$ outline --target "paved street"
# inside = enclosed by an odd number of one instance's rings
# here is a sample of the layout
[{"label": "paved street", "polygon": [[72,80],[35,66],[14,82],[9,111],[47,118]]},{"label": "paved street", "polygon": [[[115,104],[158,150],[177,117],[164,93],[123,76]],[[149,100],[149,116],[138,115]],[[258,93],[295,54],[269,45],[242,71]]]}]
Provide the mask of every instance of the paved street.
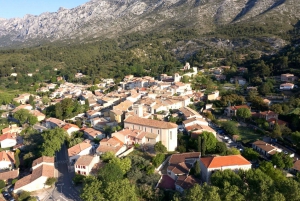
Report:
[{"label": "paved street", "polygon": [[67,153],[67,149],[65,145],[64,144],[61,150],[61,151],[57,153],[56,157],[56,161],[58,172],[58,182],[57,182],[55,187],[46,200],[47,201],[81,201],[80,197],[79,196],[79,192],[77,191],[72,183],[72,179],[74,175],[74,172],[69,172],[67,163],[68,159]]}]

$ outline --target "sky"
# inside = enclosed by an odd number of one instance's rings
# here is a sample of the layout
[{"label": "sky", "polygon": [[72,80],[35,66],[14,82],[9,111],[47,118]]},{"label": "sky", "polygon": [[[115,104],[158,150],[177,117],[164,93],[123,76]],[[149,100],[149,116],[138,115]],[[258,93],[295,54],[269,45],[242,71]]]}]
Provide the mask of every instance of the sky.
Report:
[{"label": "sky", "polygon": [[44,12],[55,12],[60,8],[58,7],[63,7],[68,9],[76,7],[89,1],[90,0],[0,0],[0,18],[4,18],[8,19],[10,18],[17,17],[21,18],[25,15],[27,14],[38,15]]}]

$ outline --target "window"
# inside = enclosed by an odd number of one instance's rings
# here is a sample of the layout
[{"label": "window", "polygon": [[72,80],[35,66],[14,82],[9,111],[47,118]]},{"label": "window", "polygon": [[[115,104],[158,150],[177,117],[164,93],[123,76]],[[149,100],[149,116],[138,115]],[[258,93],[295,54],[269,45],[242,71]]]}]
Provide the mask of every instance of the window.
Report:
[{"label": "window", "polygon": [[170,131],[170,140],[172,140],[172,131]]},{"label": "window", "polygon": [[145,126],[145,130],[146,132],[146,128]]},{"label": "window", "polygon": [[152,132],[152,127],[151,129],[151,134]]},{"label": "window", "polygon": [[82,166],[83,169],[85,169],[85,166]]},{"label": "window", "polygon": [[148,139],[148,143],[150,141],[149,137]]},{"label": "window", "polygon": [[159,135],[159,131],[158,129],[158,133]]}]

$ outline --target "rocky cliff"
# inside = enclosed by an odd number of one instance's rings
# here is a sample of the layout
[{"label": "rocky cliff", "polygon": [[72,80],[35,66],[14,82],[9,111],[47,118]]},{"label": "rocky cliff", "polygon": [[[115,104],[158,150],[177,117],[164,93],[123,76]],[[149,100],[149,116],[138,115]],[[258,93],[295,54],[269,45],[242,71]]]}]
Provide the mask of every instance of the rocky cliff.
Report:
[{"label": "rocky cliff", "polygon": [[255,22],[263,24],[270,21],[281,22],[285,24],[295,24],[300,18],[300,5],[299,0],[92,0],[84,4],[72,9],[67,9],[61,8],[56,12],[51,13],[47,12],[37,16],[30,15],[26,15],[22,18],[0,19],[0,47],[7,47],[21,44],[25,46],[40,44],[44,42],[63,41],[90,39],[100,37],[112,37],[132,32],[166,31],[170,31],[184,27],[193,27],[204,33],[214,30],[216,26],[220,25],[243,22]]}]

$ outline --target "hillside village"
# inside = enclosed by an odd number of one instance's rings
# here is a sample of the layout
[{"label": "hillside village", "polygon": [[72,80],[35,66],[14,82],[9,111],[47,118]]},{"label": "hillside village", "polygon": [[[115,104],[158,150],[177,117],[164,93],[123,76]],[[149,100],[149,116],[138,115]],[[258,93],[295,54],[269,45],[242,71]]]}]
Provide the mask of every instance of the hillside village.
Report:
[{"label": "hillside village", "polygon": [[[55,194],[63,196],[67,200],[73,200],[62,193],[59,186],[61,177],[68,177],[70,188],[77,192],[82,190],[81,199],[88,200],[85,193],[89,187],[84,183],[86,176],[102,175],[106,167],[118,160],[120,164],[129,158],[132,166],[139,156],[148,163],[141,171],[144,175],[157,175],[151,177],[158,178],[151,183],[150,188],[183,194],[198,185],[215,184],[217,172],[231,170],[235,172],[256,169],[262,166],[279,170],[284,177],[298,178],[300,169],[299,155],[300,133],[291,131],[296,127],[282,113],[281,103],[290,103],[292,93],[297,92],[298,77],[288,73],[264,82],[271,83],[276,94],[262,96],[258,94],[266,90],[250,85],[245,75],[249,69],[242,67],[237,67],[233,76],[229,72],[233,68],[229,66],[223,66],[206,69],[198,69],[187,64],[173,75],[162,74],[156,78],[147,76],[139,77],[128,75],[119,83],[115,83],[114,79],[102,79],[99,83],[92,85],[66,82],[63,77],[58,77],[55,83],[42,83],[35,93],[23,93],[14,98],[11,104],[1,105],[0,166],[0,180],[4,181],[6,190],[3,195],[6,200],[19,199],[24,192],[30,192],[32,199],[56,199]],[[67,175],[62,175],[61,166],[67,167]],[[79,80],[86,76],[78,72],[75,76]],[[132,167],[124,170],[128,178]]]}]

